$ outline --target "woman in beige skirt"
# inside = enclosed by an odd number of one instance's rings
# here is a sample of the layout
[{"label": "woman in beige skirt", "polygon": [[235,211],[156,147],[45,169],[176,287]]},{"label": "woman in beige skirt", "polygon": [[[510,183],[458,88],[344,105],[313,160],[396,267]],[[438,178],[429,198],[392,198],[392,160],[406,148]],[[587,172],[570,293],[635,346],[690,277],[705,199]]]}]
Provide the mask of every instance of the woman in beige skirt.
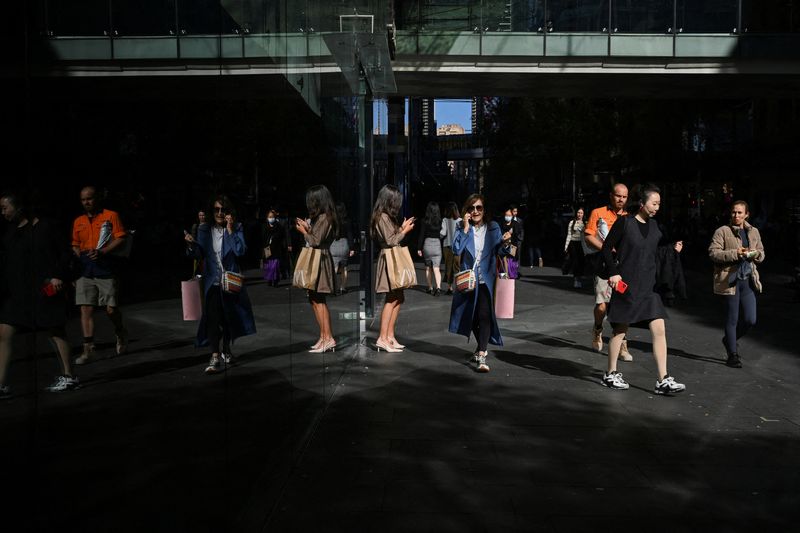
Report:
[{"label": "woman in beige skirt", "polygon": [[403,239],[414,227],[414,217],[404,219],[402,225],[398,225],[396,221],[402,205],[402,196],[398,188],[393,185],[386,185],[379,191],[372,215],[370,226],[372,238],[376,241],[381,250],[377,263],[376,274],[376,293],[382,293],[386,294],[384,307],[382,311],[379,337],[376,342],[376,349],[391,352],[401,352],[404,346],[398,343],[395,337],[395,326],[399,312],[400,306],[404,301],[404,294],[403,289],[392,289],[387,268],[386,255],[386,250],[399,245]]},{"label": "woman in beige skirt", "polygon": [[333,261],[329,250],[332,243],[338,236],[339,226],[333,200],[330,191],[323,185],[316,185],[307,190],[306,197],[306,203],[311,223],[299,218],[295,221],[296,229],[303,234],[307,246],[320,249],[320,261],[319,274],[316,288],[308,291],[308,296],[320,331],[319,340],[310,348],[309,353],[322,353],[328,351],[335,351],[336,342],[333,336],[330,314],[325,295],[335,293],[335,281]]}]

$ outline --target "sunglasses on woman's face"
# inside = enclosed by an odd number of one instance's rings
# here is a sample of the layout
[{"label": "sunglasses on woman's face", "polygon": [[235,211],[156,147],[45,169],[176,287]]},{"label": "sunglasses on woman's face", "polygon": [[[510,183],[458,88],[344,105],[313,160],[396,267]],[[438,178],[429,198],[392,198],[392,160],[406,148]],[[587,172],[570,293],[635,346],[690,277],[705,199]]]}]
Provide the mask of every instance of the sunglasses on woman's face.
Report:
[{"label": "sunglasses on woman's face", "polygon": [[484,208],[483,205],[473,205],[468,208],[468,212],[474,212],[472,211],[482,212]]}]

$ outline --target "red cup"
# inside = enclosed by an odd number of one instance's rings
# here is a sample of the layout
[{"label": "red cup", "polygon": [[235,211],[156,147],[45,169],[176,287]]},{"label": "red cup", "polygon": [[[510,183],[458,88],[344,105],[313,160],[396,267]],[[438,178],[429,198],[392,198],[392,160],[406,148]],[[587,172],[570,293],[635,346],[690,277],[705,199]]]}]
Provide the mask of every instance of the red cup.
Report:
[{"label": "red cup", "polygon": [[626,292],[628,285],[624,281],[620,280],[615,286],[615,290],[621,294]]}]

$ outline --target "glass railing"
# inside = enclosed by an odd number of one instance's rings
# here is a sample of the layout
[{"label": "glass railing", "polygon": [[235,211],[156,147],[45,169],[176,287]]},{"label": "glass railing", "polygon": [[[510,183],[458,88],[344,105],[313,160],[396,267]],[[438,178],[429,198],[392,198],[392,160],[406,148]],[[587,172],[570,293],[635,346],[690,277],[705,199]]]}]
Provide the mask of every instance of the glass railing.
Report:
[{"label": "glass railing", "polygon": [[84,0],[78,10],[70,0],[42,0],[41,31],[50,36],[97,36],[128,37],[133,36],[218,35],[331,32],[353,23],[354,15],[372,16],[371,20],[357,22],[379,32],[393,20],[397,30],[416,33],[461,32],[489,33],[500,32],[568,33],[720,33],[725,34],[754,33],[800,33],[800,6],[792,0],[449,0],[440,0],[329,2],[310,0],[288,2],[286,8],[269,0]]}]

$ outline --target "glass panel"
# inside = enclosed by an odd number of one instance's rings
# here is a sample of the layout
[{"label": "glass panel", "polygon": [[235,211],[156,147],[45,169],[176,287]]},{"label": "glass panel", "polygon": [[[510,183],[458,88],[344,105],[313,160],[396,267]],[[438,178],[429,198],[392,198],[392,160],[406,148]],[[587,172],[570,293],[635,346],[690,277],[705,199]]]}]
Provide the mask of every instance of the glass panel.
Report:
[{"label": "glass panel", "polygon": [[613,4],[613,31],[639,33],[664,33],[671,32],[674,27],[673,18],[673,0],[615,0]]},{"label": "glass panel", "polygon": [[548,31],[563,32],[603,32],[608,31],[609,17],[609,0],[547,0],[547,23]]},{"label": "glass panel", "polygon": [[731,33],[736,31],[738,11],[738,0],[677,0],[677,12],[676,25],[679,32],[692,33]]},{"label": "glass panel", "polygon": [[420,31],[471,31],[480,29],[481,21],[481,0],[420,0],[419,17]]},{"label": "glass panel", "polygon": [[412,0],[406,1],[398,0],[394,0],[393,3],[395,25],[398,30],[414,31],[419,29],[420,25],[421,7],[422,0]]},{"label": "glass panel", "polygon": [[782,32],[787,33],[800,31],[800,2],[793,0],[742,0],[742,24],[745,32]]},{"label": "glass panel", "polygon": [[527,1],[513,2],[510,4],[511,8],[511,15],[512,31],[519,32],[539,32],[544,30],[544,0],[525,0]]},{"label": "glass panel", "polygon": [[[178,12],[178,24],[180,35],[190,34],[189,35],[195,34],[199,35],[206,34],[220,34],[222,25],[221,21],[223,18],[228,21],[229,17],[221,11],[219,0],[177,0]],[[230,23],[225,26],[231,27]]]},{"label": "glass panel", "polygon": [[74,2],[70,0],[49,0],[47,7],[48,31],[57,36],[96,36],[103,35],[110,30],[109,9],[109,0],[86,0],[82,2],[80,9],[75,9]]},{"label": "glass panel", "polygon": [[112,22],[115,35],[126,36],[174,35],[176,22],[175,13],[175,0],[114,0],[112,4]]}]

